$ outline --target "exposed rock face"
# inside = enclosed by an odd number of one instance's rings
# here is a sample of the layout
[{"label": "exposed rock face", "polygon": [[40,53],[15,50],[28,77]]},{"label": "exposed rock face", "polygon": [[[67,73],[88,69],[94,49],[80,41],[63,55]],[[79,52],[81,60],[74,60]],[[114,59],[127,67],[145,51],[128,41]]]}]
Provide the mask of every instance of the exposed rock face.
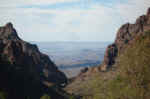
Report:
[{"label": "exposed rock face", "polygon": [[[116,66],[120,66],[120,64],[116,63],[116,61],[120,61],[121,56],[120,55],[129,55],[125,53],[124,54],[125,50],[128,51],[127,49],[131,46],[130,50],[136,43],[134,42],[138,42],[135,40],[140,40],[141,36],[144,37],[145,33],[148,31],[150,31],[150,7],[147,12],[147,15],[140,16],[136,21],[135,24],[130,24],[128,23],[124,25],[119,29],[115,42],[107,47],[105,54],[103,63],[98,67],[94,67],[82,70],[80,74],[71,81],[73,82],[69,84],[66,88],[67,91],[71,93],[75,93],[75,92],[81,95],[85,96],[87,95],[87,90],[83,93],[81,93],[85,91],[83,89],[86,87],[80,87],[82,86],[76,87],[76,86],[80,84],[81,85],[88,84],[88,82],[92,80],[94,77],[94,81],[93,83],[92,81],[92,85],[96,84],[94,82],[100,81],[101,82],[99,88],[100,89],[98,89],[96,85],[96,89],[100,90],[103,90],[97,94],[101,95],[102,98],[104,98],[104,96],[109,96],[110,84],[110,81],[115,79],[116,81],[116,77],[118,80],[118,74],[123,72],[124,72],[124,68],[115,68]],[[133,75],[131,73],[129,66],[127,66],[128,72],[126,72],[130,77],[132,79],[137,76],[134,75],[134,73],[140,74],[138,73],[140,72],[135,72],[135,66],[132,67],[134,67],[133,72],[134,72]],[[137,55],[139,57],[138,59],[140,59],[141,56],[139,56],[139,53],[132,53],[136,47],[138,47],[138,45],[136,45],[136,46],[132,51],[127,53],[134,54],[129,56],[133,56],[132,58],[136,58],[136,56],[134,57],[134,55]],[[119,84],[118,91],[119,93],[120,89],[120,88],[124,88],[122,87],[124,86],[126,90],[126,86],[122,85],[123,80],[122,80],[118,82],[121,83],[121,87]],[[124,63],[126,64],[130,63],[131,66],[132,64],[132,62],[125,62],[130,60],[122,60],[123,63],[122,65],[126,68],[126,65],[123,65]],[[141,71],[142,75],[149,74],[145,72],[145,69],[141,69],[142,66],[141,66],[139,70]],[[113,81],[113,84],[114,88],[112,88],[112,90],[113,92],[115,87],[116,89],[118,85],[116,86],[114,86],[114,85],[116,82]],[[138,79],[138,80],[146,76],[138,76]],[[111,68],[109,71],[110,72],[104,72],[102,71],[106,71],[110,68]],[[146,90],[147,90],[147,87],[145,87],[145,83],[144,86],[139,88],[146,88]],[[148,52],[148,50],[142,52],[142,56],[145,52]],[[112,94],[113,95],[118,97],[118,92],[117,94],[115,91],[116,95]],[[139,81],[134,80],[133,83],[136,83]],[[136,60],[137,59],[132,59],[136,62],[134,63],[137,64],[137,63]],[[124,96],[130,96],[129,94],[127,95],[126,92]],[[92,86],[89,90],[93,89],[93,86]],[[149,38],[148,40],[147,45],[149,44]],[[143,56],[146,58],[148,58],[148,56]],[[100,79],[96,80],[95,81],[99,76]],[[139,52],[144,49],[138,50]],[[146,49],[150,47],[148,45]],[[125,58],[122,58],[124,59],[128,58],[128,56]],[[142,59],[144,63],[146,61]],[[91,82],[89,85],[87,88],[91,85]],[[111,67],[114,65],[114,68],[112,68]],[[124,73],[123,73],[123,77],[125,76]],[[126,80],[128,81],[124,83],[126,83],[130,80]],[[102,83],[104,87],[101,86]],[[119,80],[120,80],[120,76],[119,75]],[[109,99],[110,97],[109,98],[107,97],[106,99]],[[142,84],[139,86],[143,86]],[[109,90],[105,90],[108,88]],[[121,91],[121,95],[122,97],[122,93]],[[146,96],[148,95],[144,95],[142,96]],[[142,65],[141,64],[138,64],[138,65]],[[147,78],[146,81],[148,81]],[[109,84],[109,85],[107,84],[108,82]],[[129,86],[129,84],[126,85]],[[136,84],[132,85],[134,86]],[[145,91],[146,92],[148,92],[149,91]],[[115,99],[117,97],[113,98]],[[130,58],[131,60],[131,57],[129,57]],[[103,94],[100,93],[105,93]],[[97,76],[98,73],[98,77]]]},{"label": "exposed rock face", "polygon": [[149,8],[146,15],[141,16],[137,19],[135,24],[132,24],[128,23],[122,26],[119,30],[117,34],[117,36],[115,40],[114,44],[108,46],[106,51],[105,54],[103,63],[101,67],[100,67],[102,71],[105,71],[106,70],[114,64],[116,59],[118,55],[119,54],[123,53],[125,49],[127,46],[128,45],[131,43],[132,43],[133,39],[134,41],[136,37],[141,34],[145,31],[146,31],[150,30],[150,8]]},{"label": "exposed rock face", "polygon": [[[1,27],[0,28],[0,73],[1,73],[0,77],[4,78],[8,78],[6,81],[4,79],[1,83],[1,85],[5,83],[6,82],[10,82],[11,84],[13,79],[14,83],[19,82],[21,81],[23,85],[20,85],[20,87],[26,86],[26,88],[30,86],[26,83],[32,83],[32,85],[30,87],[33,85],[37,85],[36,88],[42,86],[39,84],[41,84],[45,81],[53,83],[57,85],[60,85],[67,82],[67,79],[65,75],[60,71],[58,69],[55,65],[49,58],[47,55],[41,53],[38,49],[36,45],[33,45],[24,41],[19,38],[16,31],[13,27],[12,23],[9,23],[5,25],[7,26]],[[40,88],[36,90],[40,92]],[[12,80],[9,79],[9,77],[12,79]],[[28,91],[31,89],[27,89]]]},{"label": "exposed rock face", "polygon": [[[108,46],[106,50],[106,52],[104,58],[104,65],[109,65],[110,66],[114,64],[115,62],[114,56],[115,57],[116,57],[118,52],[118,49],[115,43],[113,44]],[[108,68],[105,68],[108,66],[104,66],[100,69],[103,71],[104,71]]]},{"label": "exposed rock face", "polygon": [[148,8],[147,15],[150,15],[150,8]]}]

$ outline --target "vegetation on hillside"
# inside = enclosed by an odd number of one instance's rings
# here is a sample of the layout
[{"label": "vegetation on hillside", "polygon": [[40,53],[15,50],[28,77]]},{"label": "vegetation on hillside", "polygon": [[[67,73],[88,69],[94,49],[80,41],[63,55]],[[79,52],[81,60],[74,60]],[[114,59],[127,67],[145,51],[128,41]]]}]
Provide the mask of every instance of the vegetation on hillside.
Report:
[{"label": "vegetation on hillside", "polygon": [[[117,62],[115,65],[115,69],[112,68],[112,69],[107,72],[100,73],[98,77],[96,74],[91,77],[93,79],[87,80],[85,85],[84,81],[79,83],[81,87],[73,87],[77,85],[75,83],[72,87],[76,88],[76,92],[84,97],[82,98],[85,99],[149,99],[150,95],[150,60],[150,31],[148,31],[136,38],[137,39],[130,44],[132,45],[129,45],[126,51],[118,57]],[[81,90],[82,88],[82,92],[78,92],[78,90]],[[84,87],[84,91],[83,89]]]},{"label": "vegetation on hillside", "polygon": [[134,44],[133,43],[132,47],[128,48],[124,54],[119,57],[120,61],[119,61],[118,65],[120,68],[120,72],[114,80],[109,84],[110,88],[111,97],[113,97],[110,99],[149,99],[150,95],[149,91],[150,91],[150,70],[150,35],[150,31],[146,32],[145,33],[145,34],[139,37],[138,38]]}]

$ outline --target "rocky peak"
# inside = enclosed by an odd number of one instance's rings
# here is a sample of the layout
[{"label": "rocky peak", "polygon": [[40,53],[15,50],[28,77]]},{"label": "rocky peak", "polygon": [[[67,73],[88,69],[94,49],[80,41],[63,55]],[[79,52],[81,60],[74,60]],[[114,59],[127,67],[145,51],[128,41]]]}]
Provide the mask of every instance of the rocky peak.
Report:
[{"label": "rocky peak", "polygon": [[147,15],[150,15],[150,8],[148,8],[147,13]]},{"label": "rocky peak", "polygon": [[119,54],[123,53],[128,45],[130,45],[130,43],[134,41],[134,38],[135,40],[137,36],[141,34],[145,31],[146,31],[150,30],[150,8],[149,8],[146,15],[143,15],[138,18],[137,19],[135,23],[136,24],[131,24],[129,23],[125,24],[122,26],[121,27],[117,33],[117,34],[114,44],[108,46],[106,51],[105,54],[103,64],[101,66],[101,70],[105,71],[106,70],[114,64],[115,64],[116,59],[118,55]]},{"label": "rocky peak", "polygon": [[4,39],[4,38],[9,40],[12,39],[20,39],[17,34],[16,30],[13,28],[13,24],[11,22],[7,23],[4,27],[0,27],[0,38],[3,39]]},{"label": "rocky peak", "polygon": [[4,26],[10,29],[13,29],[13,24],[10,22],[9,22]]},{"label": "rocky peak", "polygon": [[[8,82],[13,82],[17,84],[18,83],[21,81],[24,83],[18,84],[22,86],[20,87],[27,86],[27,82],[30,86],[31,83],[33,83],[33,85],[40,84],[42,83],[43,84],[46,86],[44,82],[47,81],[45,82],[51,83],[55,85],[60,85],[58,86],[64,85],[67,81],[67,79],[64,73],[60,71],[47,55],[44,54],[40,52],[37,46],[24,41],[19,38],[15,29],[14,28],[12,23],[9,23],[2,27],[0,27],[0,70],[3,70],[1,69],[6,68],[6,70],[1,72],[0,73],[3,77],[8,78],[7,75],[8,72],[12,72],[13,73],[9,75],[11,79],[9,79],[14,81],[10,81]],[[8,81],[3,80],[4,83]],[[37,91],[41,90],[41,88],[37,90]],[[7,63],[5,66],[4,62]],[[14,86],[16,86],[15,85],[11,85]],[[38,98],[33,98],[36,99]],[[1,89],[1,85],[0,87]]]}]

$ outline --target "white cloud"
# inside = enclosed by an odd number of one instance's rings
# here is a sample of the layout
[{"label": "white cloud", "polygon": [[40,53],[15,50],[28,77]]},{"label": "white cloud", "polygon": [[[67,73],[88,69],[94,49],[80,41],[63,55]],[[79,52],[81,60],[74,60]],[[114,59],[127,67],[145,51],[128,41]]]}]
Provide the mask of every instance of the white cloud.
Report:
[{"label": "white cloud", "polygon": [[[65,41],[70,40],[79,41],[77,40],[86,41],[110,41],[114,40],[116,31],[120,26],[121,25],[129,21],[129,22],[133,22],[138,16],[143,14],[145,13],[147,8],[149,7],[150,3],[148,0],[131,0],[126,3],[120,3],[112,5],[110,7],[100,4],[94,4],[92,3],[88,5],[88,9],[82,9],[78,7],[74,8],[64,9],[51,9],[29,8],[20,8],[12,6],[13,4],[18,6],[18,5],[22,4],[26,5],[27,4],[47,4],[45,3],[53,4],[63,2],[74,2],[78,0],[38,0],[38,2],[34,0],[30,0],[22,1],[20,0],[16,3],[11,3],[13,1],[11,0],[6,0],[4,1],[0,1],[0,3],[3,2],[4,4],[0,11],[1,15],[0,16],[0,24],[4,25],[5,23],[9,21],[13,22],[18,31],[19,35],[24,39],[30,41]],[[11,5],[11,7],[8,7],[7,4]],[[10,1],[10,3],[6,3],[9,1]]]},{"label": "white cloud", "polygon": [[0,5],[1,3],[0,7],[14,7],[18,6],[31,5],[44,5],[47,4],[45,5],[50,4],[62,3],[69,2],[76,2],[80,0],[0,0]]},{"label": "white cloud", "polygon": [[134,22],[138,16],[140,16],[144,14],[145,14],[146,10],[147,12],[148,7],[150,7],[150,1],[148,0],[128,0],[128,2],[124,4],[118,4],[115,8],[114,6],[115,9],[120,15],[123,19],[124,20],[127,22],[129,22],[134,23]]}]

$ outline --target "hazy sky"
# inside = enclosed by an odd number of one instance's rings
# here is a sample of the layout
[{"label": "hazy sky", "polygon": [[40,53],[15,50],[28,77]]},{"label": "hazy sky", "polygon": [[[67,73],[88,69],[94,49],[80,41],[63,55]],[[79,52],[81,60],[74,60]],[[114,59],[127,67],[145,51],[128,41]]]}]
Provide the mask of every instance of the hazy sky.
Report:
[{"label": "hazy sky", "polygon": [[150,7],[150,0],[0,0],[0,25],[4,25],[8,22],[12,22],[17,30],[19,35],[23,39],[29,41],[113,41],[115,37],[117,31],[120,26],[125,23],[129,22],[133,23],[137,17],[141,15],[146,13],[147,8]]}]

